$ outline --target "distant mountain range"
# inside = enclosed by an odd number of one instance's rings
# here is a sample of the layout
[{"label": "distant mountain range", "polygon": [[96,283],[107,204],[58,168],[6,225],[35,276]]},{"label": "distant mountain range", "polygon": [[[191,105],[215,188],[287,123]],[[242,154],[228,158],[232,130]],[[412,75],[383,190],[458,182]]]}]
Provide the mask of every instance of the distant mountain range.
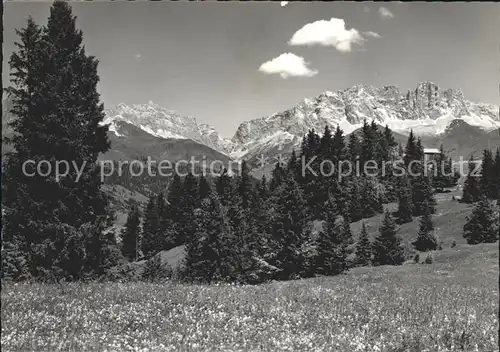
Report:
[{"label": "distant mountain range", "polygon": [[[312,128],[321,134],[326,124],[333,129],[340,126],[347,135],[360,128],[365,118],[369,123],[373,120],[381,126],[388,125],[394,132],[398,141],[404,144],[410,129],[421,137],[426,147],[437,147],[442,143],[455,159],[461,156],[468,158],[472,153],[478,158],[483,148],[500,146],[500,126],[499,107],[491,104],[477,103],[466,100],[460,90],[452,89],[443,90],[431,82],[422,82],[413,90],[403,93],[395,86],[385,86],[381,88],[365,85],[357,85],[351,88],[335,92],[325,92],[314,98],[307,98],[290,109],[268,116],[241,123],[232,139],[223,139],[213,126],[200,123],[193,117],[181,115],[152,103],[133,105],[119,104],[116,108],[107,110],[105,123],[110,125],[109,134],[113,148],[101,157],[115,159],[138,159],[149,156],[157,160],[166,158],[173,162],[185,158],[206,156],[207,160],[220,160],[226,162],[230,160],[245,159],[255,168],[257,158],[263,155],[271,159],[279,154],[286,155],[299,148],[302,137]],[[2,139],[13,132],[6,125],[13,117],[8,113],[10,101],[4,101],[2,117]]]}]

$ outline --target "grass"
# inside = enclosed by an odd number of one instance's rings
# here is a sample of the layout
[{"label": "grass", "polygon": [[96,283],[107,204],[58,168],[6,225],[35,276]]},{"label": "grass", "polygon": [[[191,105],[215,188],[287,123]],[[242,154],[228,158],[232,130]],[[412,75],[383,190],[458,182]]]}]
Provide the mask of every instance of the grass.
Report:
[{"label": "grass", "polygon": [[173,284],[121,283],[102,283],[57,285],[27,284],[7,285],[2,292],[2,347],[4,351],[279,351],[386,351],[390,352],[415,351],[498,351],[498,243],[473,246],[461,245],[435,252],[433,264],[408,264],[397,267],[356,268],[344,275],[286,282],[278,282],[255,286],[234,286],[224,285],[202,286]]}]

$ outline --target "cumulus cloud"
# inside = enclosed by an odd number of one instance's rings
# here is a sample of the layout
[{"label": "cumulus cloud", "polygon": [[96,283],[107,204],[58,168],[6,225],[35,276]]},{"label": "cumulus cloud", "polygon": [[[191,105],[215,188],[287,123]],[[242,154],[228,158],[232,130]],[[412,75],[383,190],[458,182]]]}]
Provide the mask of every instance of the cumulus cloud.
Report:
[{"label": "cumulus cloud", "polygon": [[394,15],[390,10],[385,7],[380,7],[378,13],[379,11],[379,15],[384,19],[389,19],[394,17]]},{"label": "cumulus cloud", "polygon": [[281,1],[280,4],[281,7],[285,7],[288,3],[288,1]]},{"label": "cumulus cloud", "polygon": [[367,31],[369,32],[364,32],[364,35],[369,36],[375,38],[381,38],[381,35],[377,33],[372,31]]},{"label": "cumulus cloud", "polygon": [[344,52],[350,52],[353,44],[362,44],[363,38],[359,32],[359,31],[353,28],[347,30],[343,19],[336,18],[332,18],[329,20],[319,20],[305,25],[294,33],[288,43],[295,46],[302,45],[310,45],[333,46],[339,51]]},{"label": "cumulus cloud", "polygon": [[309,63],[305,61],[303,57],[298,56],[292,53],[284,53],[279,56],[262,64],[259,68],[259,71],[268,74],[278,74],[284,79],[291,77],[311,77],[317,74],[319,71],[309,68]]}]

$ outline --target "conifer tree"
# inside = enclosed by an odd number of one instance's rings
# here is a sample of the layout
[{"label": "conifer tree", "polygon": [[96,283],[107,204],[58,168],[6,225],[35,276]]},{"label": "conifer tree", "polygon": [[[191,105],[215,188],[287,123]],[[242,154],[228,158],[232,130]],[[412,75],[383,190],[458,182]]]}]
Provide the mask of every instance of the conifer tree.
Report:
[{"label": "conifer tree", "polygon": [[343,131],[338,124],[334,134],[332,142],[332,151],[333,161],[337,167],[339,162],[346,159],[346,147],[343,132]]},{"label": "conifer tree", "polygon": [[304,269],[304,257],[302,252],[302,248],[304,241],[304,228],[307,218],[305,210],[305,202],[301,191],[293,176],[288,174],[285,181],[278,192],[280,201],[275,204],[276,208],[272,232],[273,238],[273,248],[274,258],[272,259],[273,265],[281,269],[278,279],[288,279],[300,276]]},{"label": "conifer tree", "polygon": [[373,244],[374,260],[374,264],[379,265],[401,265],[404,261],[404,250],[401,244],[401,238],[397,235],[395,222],[389,212],[386,211],[383,221],[379,229],[379,234],[376,238]]},{"label": "conifer tree", "polygon": [[122,255],[130,261],[137,259],[138,253],[138,249],[140,230],[140,213],[138,208],[136,204],[132,204],[130,208],[126,222],[124,228],[122,232],[122,247],[121,249]]},{"label": "conifer tree", "polygon": [[471,156],[468,163],[468,169],[469,171],[466,179],[464,183],[462,202],[470,204],[478,201],[480,197],[479,177],[474,173],[475,169],[475,164],[472,156]]},{"label": "conifer tree", "polygon": [[492,154],[490,150],[483,150],[483,158],[481,166],[481,177],[479,182],[481,195],[485,195],[490,199],[495,199],[497,191],[497,185],[495,184],[496,178],[495,172],[496,173],[494,161]]},{"label": "conifer tree", "polygon": [[371,217],[378,213],[383,213],[383,207],[381,203],[374,179],[366,177],[361,180],[361,190],[360,190],[363,200],[360,204],[363,218]]},{"label": "conifer tree", "polygon": [[352,132],[349,136],[348,141],[348,148],[347,146],[348,152],[349,160],[354,164],[361,153],[361,145],[358,137],[356,133]]},{"label": "conifer tree", "polygon": [[[349,182],[348,206],[349,212],[349,218],[354,222],[358,221],[364,217],[363,208],[362,196],[360,184],[360,180],[357,178],[352,178]],[[345,207],[345,204],[342,206]]]},{"label": "conifer tree", "polygon": [[436,158],[436,169],[433,176],[432,181],[433,186],[437,192],[443,192],[445,188],[454,186],[458,180],[459,176],[454,172],[451,158],[448,158],[444,150],[443,145],[441,145],[439,154]]},{"label": "conifer tree", "polygon": [[258,196],[262,201],[266,201],[269,195],[269,191],[267,181],[267,179],[265,175],[263,175],[261,179],[261,181],[258,187],[258,193],[257,191]]},{"label": "conifer tree", "polygon": [[182,180],[178,174],[175,174],[168,188],[167,203],[164,218],[165,223],[169,225],[165,226],[165,230],[168,230],[168,226],[170,227],[169,233],[171,238],[166,245],[168,247],[173,247],[182,245],[185,238],[182,234],[183,232],[184,210],[184,186]]},{"label": "conifer tree", "polygon": [[498,199],[500,205],[500,147],[498,147],[496,151],[494,165],[494,170],[493,175],[494,180],[493,182],[496,187],[496,199]]},{"label": "conifer tree", "polygon": [[365,223],[363,222],[361,231],[359,235],[358,240],[356,244],[356,261],[357,265],[362,266],[368,266],[371,264],[372,256],[372,245],[369,239]]},{"label": "conifer tree", "polygon": [[411,130],[408,138],[404,153],[404,158],[403,156],[405,166],[408,168],[411,162],[411,161],[418,160],[417,143],[416,139],[413,133],[413,130]]},{"label": "conifer tree", "polygon": [[343,239],[345,232],[342,222],[337,221],[335,217],[329,216],[323,229],[319,234],[317,243],[316,272],[325,275],[336,275],[341,273],[347,269],[347,261],[346,263],[347,254],[346,250],[347,246]]},{"label": "conifer tree", "polygon": [[410,183],[405,173],[399,179],[399,183],[397,191],[398,199],[398,208],[396,218],[396,223],[401,224],[407,223],[412,221],[413,208],[412,197],[412,192]]},{"label": "conifer tree", "polygon": [[329,126],[325,125],[324,131],[322,137],[321,135],[318,153],[322,160],[328,159],[332,157],[332,140],[333,138],[332,133]]},{"label": "conifer tree", "polygon": [[241,200],[241,205],[244,209],[248,209],[250,205],[251,201],[252,193],[252,186],[250,178],[249,169],[247,163],[244,161],[242,161],[240,174],[237,181],[237,193]]},{"label": "conifer tree", "polygon": [[231,178],[228,173],[228,169],[224,169],[222,173],[216,178],[215,183],[215,188],[218,195],[220,201],[222,205],[227,205],[230,201],[232,197],[233,189]]},{"label": "conifer tree", "polygon": [[228,237],[228,225],[224,219],[224,210],[217,194],[212,192],[209,198],[204,199],[202,203],[201,209],[197,210],[196,224],[197,223],[195,234],[186,242],[186,257],[185,261],[187,278],[191,280],[209,283],[214,282],[221,281],[227,278],[231,275],[233,261],[231,253],[234,248],[226,241]]},{"label": "conifer tree", "polygon": [[482,243],[491,243],[496,242],[499,238],[500,225],[499,212],[495,207],[492,201],[488,199],[485,195],[482,195],[478,203],[474,207],[472,214],[468,217],[463,229],[463,236],[467,241],[467,243],[472,245]]},{"label": "conifer tree", "polygon": [[363,171],[363,165],[369,161],[374,160],[376,136],[377,127],[373,124],[369,125],[365,118],[361,131],[362,135],[361,147],[360,164]]},{"label": "conifer tree", "polygon": [[[104,120],[103,105],[99,103],[99,95],[96,88],[98,80],[96,58],[86,55],[82,42],[82,32],[76,29],[74,17],[68,2],[53,2],[47,24],[41,29],[30,19],[26,29],[19,31],[20,39],[17,52],[13,53],[9,62],[11,68],[12,84],[8,91],[13,98],[12,114],[17,118],[12,125],[15,133],[11,141],[14,150],[7,160],[4,176],[4,205],[8,210],[5,215],[5,237],[8,241],[16,235],[28,259],[31,274],[37,276],[56,271],[65,275],[57,266],[64,262],[62,247],[69,248],[82,241],[90,240],[86,248],[103,248],[107,240],[102,232],[110,217],[107,198],[101,189],[100,172],[97,156],[110,148],[107,133],[108,127],[99,125]],[[29,177],[21,172],[21,165],[27,160],[48,160],[53,170],[57,162],[64,160],[82,167],[80,177],[75,169],[70,167],[66,176],[56,179],[55,175]],[[86,259],[85,269],[100,274],[103,262],[91,257],[99,250],[95,249],[88,253],[82,253]],[[84,234],[86,227],[102,233],[92,232],[92,241]],[[75,240],[67,233],[72,233],[80,239]],[[91,268],[91,262],[98,266]]]},{"label": "conifer tree", "polygon": [[[432,221],[431,214],[426,210],[421,217],[419,231],[416,240],[412,244],[418,252],[419,251],[424,252],[438,249],[438,241],[435,235],[434,230],[434,226]],[[423,208],[428,210],[428,207]]]},{"label": "conifer tree", "polygon": [[202,175],[199,180],[198,187],[198,192],[200,201],[206,198],[210,195],[211,191],[211,187],[206,177]]},{"label": "conifer tree", "polygon": [[183,185],[183,207],[184,207],[183,211],[185,212],[184,217],[188,218],[192,217],[193,210],[199,206],[200,202],[199,203],[198,183],[196,179],[192,173],[189,171],[184,180]]},{"label": "conifer tree", "polygon": [[150,258],[161,250],[163,245],[163,242],[159,227],[158,210],[156,199],[155,195],[152,194],[149,199],[144,216],[143,228],[141,242],[141,247],[144,258]]}]

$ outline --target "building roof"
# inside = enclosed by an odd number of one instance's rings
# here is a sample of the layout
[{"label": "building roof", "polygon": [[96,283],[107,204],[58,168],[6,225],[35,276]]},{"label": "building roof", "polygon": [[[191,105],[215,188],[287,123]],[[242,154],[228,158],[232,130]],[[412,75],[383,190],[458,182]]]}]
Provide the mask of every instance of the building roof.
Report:
[{"label": "building roof", "polygon": [[441,151],[437,148],[424,148],[424,154],[439,154],[440,152]]}]

